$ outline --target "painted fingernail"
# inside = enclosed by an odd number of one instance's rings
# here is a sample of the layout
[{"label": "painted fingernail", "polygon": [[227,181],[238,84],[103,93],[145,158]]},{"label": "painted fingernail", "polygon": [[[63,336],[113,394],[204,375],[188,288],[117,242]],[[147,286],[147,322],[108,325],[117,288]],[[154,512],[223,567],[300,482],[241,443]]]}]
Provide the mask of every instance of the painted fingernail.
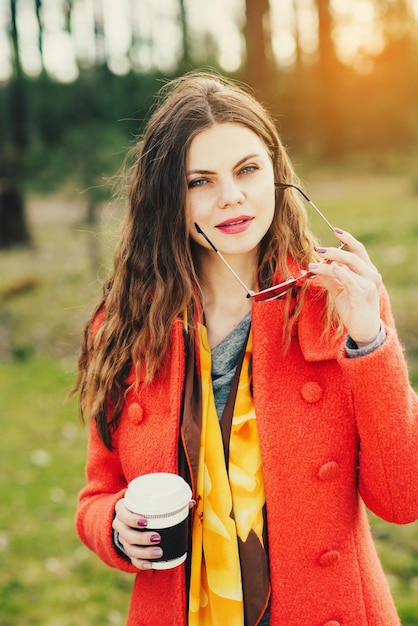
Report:
[{"label": "painted fingernail", "polygon": [[322,264],[318,263],[309,263],[308,268],[309,266],[309,270],[315,270]]},{"label": "painted fingernail", "polygon": [[157,543],[161,541],[161,536],[158,534],[153,534],[152,536],[151,534],[150,541],[153,543]]},{"label": "painted fingernail", "polygon": [[145,519],[139,519],[137,522],[137,526],[143,528],[147,526],[147,520]]},{"label": "painted fingernail", "polygon": [[317,247],[316,250],[319,253],[325,253],[327,250],[327,248],[321,247]]},{"label": "painted fingernail", "polygon": [[143,570],[150,570],[152,567],[153,566],[149,563],[144,563],[142,567]]},{"label": "painted fingernail", "polygon": [[343,234],[344,232],[344,231],[338,228],[334,228],[334,231],[339,234]]},{"label": "painted fingernail", "polygon": [[158,548],[157,548],[153,550],[152,551],[152,555],[156,557],[158,557],[162,556],[163,552],[162,549]]}]

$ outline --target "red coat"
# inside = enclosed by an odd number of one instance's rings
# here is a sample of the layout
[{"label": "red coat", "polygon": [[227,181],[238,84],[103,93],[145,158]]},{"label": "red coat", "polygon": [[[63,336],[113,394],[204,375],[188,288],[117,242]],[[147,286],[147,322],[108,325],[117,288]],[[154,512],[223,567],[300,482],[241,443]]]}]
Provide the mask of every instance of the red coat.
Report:
[{"label": "red coat", "polygon": [[[408,374],[402,350],[397,339],[387,299],[383,293],[382,315],[388,332],[385,342],[370,355],[352,359],[346,357],[341,339],[338,343],[322,338],[321,315],[323,300],[312,286],[308,294],[288,354],[280,352],[284,303],[280,301],[253,304],[253,388],[263,464],[268,518],[269,548],[272,590],[271,626],[396,626],[399,622],[371,537],[364,504],[385,520],[396,523],[408,523],[418,519],[418,401],[408,382]],[[103,446],[92,424],[88,451],[87,484],[81,493],[77,515],[77,529],[82,540],[108,565],[136,574],[128,620],[129,626],[184,626],[186,622],[186,599],[184,565],[169,571],[139,571],[117,553],[113,544],[111,527],[116,501],[123,496],[128,481],[143,473],[164,471],[176,472],[178,468],[179,419],[184,377],[184,346],[181,320],[173,328],[168,377],[129,394],[115,438],[115,448],[112,453]]]}]

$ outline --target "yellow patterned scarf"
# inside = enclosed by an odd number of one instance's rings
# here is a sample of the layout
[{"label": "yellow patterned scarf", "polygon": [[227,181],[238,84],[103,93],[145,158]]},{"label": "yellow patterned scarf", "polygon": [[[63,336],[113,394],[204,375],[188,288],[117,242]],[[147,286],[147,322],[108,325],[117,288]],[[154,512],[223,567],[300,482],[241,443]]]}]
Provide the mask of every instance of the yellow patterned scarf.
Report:
[{"label": "yellow patterned scarf", "polygon": [[[191,411],[185,410],[183,438],[188,456],[194,456],[187,448],[187,433],[200,428],[200,448],[195,450],[196,497],[197,503],[193,519],[188,626],[253,626],[258,623],[268,602],[270,591],[268,572],[265,519],[265,499],[259,440],[251,389],[249,371],[252,347],[251,330],[249,335],[242,361],[237,367],[235,391],[236,398],[229,399],[221,421],[228,421],[228,405],[231,413],[225,443],[225,424],[220,424],[214,402],[211,374],[211,352],[205,327],[199,323],[197,333],[197,351],[194,367],[193,393],[196,399],[196,386],[199,385],[198,401],[193,401]],[[196,409],[200,405],[201,413],[196,420]],[[186,405],[188,392],[186,380]]]}]

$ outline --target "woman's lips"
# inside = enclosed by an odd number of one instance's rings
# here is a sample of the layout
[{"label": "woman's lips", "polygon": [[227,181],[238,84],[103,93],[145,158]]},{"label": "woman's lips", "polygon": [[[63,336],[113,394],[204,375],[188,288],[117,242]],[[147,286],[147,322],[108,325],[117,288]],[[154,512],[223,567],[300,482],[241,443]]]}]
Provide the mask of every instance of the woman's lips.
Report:
[{"label": "woman's lips", "polygon": [[242,232],[246,230],[249,226],[253,218],[249,216],[238,216],[240,217],[230,219],[223,222],[217,225],[216,228],[227,234],[234,234]]}]

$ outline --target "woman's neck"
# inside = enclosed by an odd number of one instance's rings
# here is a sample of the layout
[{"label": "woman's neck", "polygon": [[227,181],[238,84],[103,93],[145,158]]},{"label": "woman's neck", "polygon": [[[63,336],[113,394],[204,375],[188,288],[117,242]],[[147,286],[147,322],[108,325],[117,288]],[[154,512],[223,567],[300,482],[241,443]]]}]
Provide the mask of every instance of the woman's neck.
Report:
[{"label": "woman's neck", "polygon": [[[252,300],[247,297],[244,289],[218,256],[209,251],[209,254],[203,254],[199,264],[200,283],[203,299],[202,303],[205,317],[205,322],[208,332],[209,342],[212,348],[219,344],[242,320],[252,308]],[[256,260],[249,255],[243,257],[236,256],[228,260],[235,271],[249,289],[254,289],[256,280]]]}]

